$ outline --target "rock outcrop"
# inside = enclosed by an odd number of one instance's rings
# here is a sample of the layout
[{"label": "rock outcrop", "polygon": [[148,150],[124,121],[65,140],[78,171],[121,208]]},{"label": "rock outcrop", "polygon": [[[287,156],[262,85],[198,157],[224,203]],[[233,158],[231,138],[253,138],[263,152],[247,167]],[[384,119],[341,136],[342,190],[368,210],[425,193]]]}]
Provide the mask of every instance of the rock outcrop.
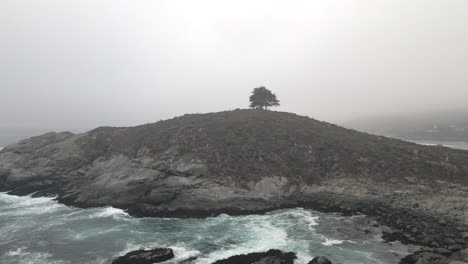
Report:
[{"label": "rock outcrop", "polygon": [[166,248],[154,248],[156,249],[144,250],[145,249],[130,252],[125,255],[118,258],[111,263],[113,264],[150,264],[163,262],[174,258],[174,254],[172,249]]},{"label": "rock outcrop", "polygon": [[438,249],[431,251],[419,251],[407,256],[400,261],[399,264],[468,264],[468,247],[467,249],[461,250],[455,253],[446,252],[446,251]]},{"label": "rock outcrop", "polygon": [[254,253],[243,255],[238,255],[230,257],[226,259],[216,261],[212,264],[294,264],[294,260],[297,258],[294,252],[283,252],[279,250],[272,249],[266,252]]},{"label": "rock outcrop", "polygon": [[319,256],[314,258],[307,264],[332,264],[332,263],[327,257],[323,256]]},{"label": "rock outcrop", "polygon": [[188,115],[157,123],[125,128],[101,127],[83,134],[51,133],[21,141],[0,151],[0,191],[9,191],[13,194],[58,195],[59,202],[84,207],[109,205],[124,209],[135,216],[208,216],[221,213],[240,214],[256,213],[279,208],[301,206],[324,211],[339,211],[345,213],[365,213],[396,229],[396,233],[388,235],[389,240],[396,239],[431,247],[455,251],[467,246],[466,235],[468,230],[468,152],[436,146],[423,146],[398,140],[362,133],[293,114],[258,110],[237,110],[228,112]]}]

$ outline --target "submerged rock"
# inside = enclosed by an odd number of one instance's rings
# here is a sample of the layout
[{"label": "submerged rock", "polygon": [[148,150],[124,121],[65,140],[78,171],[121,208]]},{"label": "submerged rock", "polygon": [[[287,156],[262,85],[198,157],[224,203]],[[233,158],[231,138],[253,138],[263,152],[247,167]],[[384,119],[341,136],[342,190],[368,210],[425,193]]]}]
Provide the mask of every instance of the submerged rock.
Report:
[{"label": "submerged rock", "polygon": [[179,262],[178,264],[190,264],[195,263],[195,261],[199,258],[195,256],[193,256]]},{"label": "submerged rock", "polygon": [[139,250],[128,253],[124,256],[122,256],[113,261],[112,264],[150,264],[162,262],[174,258],[174,255],[172,249],[166,248],[156,248],[149,250]]},{"label": "submerged rock", "polygon": [[266,252],[256,253],[252,253],[244,255],[238,255],[230,257],[226,259],[216,261],[212,264],[294,264],[294,260],[297,258],[295,253],[291,252],[283,252],[279,250],[272,249]]},{"label": "submerged rock", "polygon": [[332,264],[332,263],[327,257],[323,256],[319,256],[314,258],[307,264]]}]

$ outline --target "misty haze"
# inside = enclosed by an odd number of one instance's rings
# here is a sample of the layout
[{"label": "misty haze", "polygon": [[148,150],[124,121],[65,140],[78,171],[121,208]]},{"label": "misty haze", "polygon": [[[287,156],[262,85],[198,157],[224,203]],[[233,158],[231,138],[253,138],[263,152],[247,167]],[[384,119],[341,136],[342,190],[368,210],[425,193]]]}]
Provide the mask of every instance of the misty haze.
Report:
[{"label": "misty haze", "polygon": [[176,0],[172,1],[84,0],[2,0],[0,4],[0,245],[0,263],[5,264],[148,264],[153,263],[234,264],[331,264],[461,264],[468,262],[468,0],[378,0],[254,1]]}]

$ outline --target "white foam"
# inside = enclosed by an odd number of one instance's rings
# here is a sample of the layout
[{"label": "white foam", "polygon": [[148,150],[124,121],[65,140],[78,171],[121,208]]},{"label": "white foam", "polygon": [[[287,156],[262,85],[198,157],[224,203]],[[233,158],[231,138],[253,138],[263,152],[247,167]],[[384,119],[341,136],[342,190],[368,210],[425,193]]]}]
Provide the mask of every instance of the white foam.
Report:
[{"label": "white foam", "polygon": [[342,244],[345,241],[343,240],[327,239],[326,238],[325,242],[322,243],[322,245],[329,246]]},{"label": "white foam", "polygon": [[319,217],[317,216],[310,216],[306,218],[306,220],[308,224],[309,229],[314,229],[313,227],[318,225],[318,221]]},{"label": "white foam", "polygon": [[30,254],[29,252],[25,252],[26,247],[21,247],[15,250],[10,251],[6,253],[6,256],[24,256]]},{"label": "white foam", "polygon": [[61,210],[72,210],[64,205],[59,204],[55,201],[55,197],[39,197],[23,196],[22,197],[18,196],[10,195],[4,192],[0,194],[0,201],[7,203],[7,205],[2,207],[9,210],[3,210],[0,214],[8,216],[38,215],[46,214],[55,212]]},{"label": "white foam", "polygon": [[19,261],[14,263],[23,264],[36,264],[40,263],[57,264],[66,264],[70,262],[68,262],[59,260],[55,260],[51,257],[53,257],[50,253],[46,252],[28,252],[23,250],[26,248],[20,248],[15,251],[11,251],[6,254],[5,255],[7,259],[12,258],[16,260],[18,256],[22,257]]},{"label": "white foam", "polygon": [[174,258],[172,262],[177,263],[178,263],[191,257],[195,257],[200,256],[201,252],[197,250],[191,248],[185,245],[187,244],[183,243],[178,243],[178,244],[171,246],[167,246],[170,248],[174,251],[175,258]]},{"label": "white foam", "polygon": [[71,239],[74,240],[85,240],[92,237],[100,236],[113,232],[117,232],[121,230],[122,225],[121,225],[110,228],[97,231],[83,231],[80,233],[75,233],[75,231],[68,229],[66,230],[72,232]]},{"label": "white foam", "polygon": [[197,264],[206,264],[215,262],[217,260],[227,258],[235,255],[246,254],[254,252],[262,252],[274,248],[282,249],[291,243],[288,239],[287,233],[284,229],[274,226],[270,221],[271,216],[248,216],[243,219],[248,220],[246,224],[249,230],[245,234],[249,236],[248,240],[241,244],[226,245],[224,248],[222,248],[203,257],[199,258]]},{"label": "white foam", "polygon": [[100,208],[98,212],[94,214],[90,215],[90,218],[97,218],[116,217],[129,217],[129,214],[125,212],[125,211],[121,209],[108,206],[109,207]]}]

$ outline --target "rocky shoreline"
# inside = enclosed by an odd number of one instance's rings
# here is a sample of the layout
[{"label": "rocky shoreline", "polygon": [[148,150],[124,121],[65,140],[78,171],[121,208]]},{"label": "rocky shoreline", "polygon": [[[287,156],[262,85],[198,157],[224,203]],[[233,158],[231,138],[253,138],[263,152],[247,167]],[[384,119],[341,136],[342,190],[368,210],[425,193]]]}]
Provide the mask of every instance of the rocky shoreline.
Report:
[{"label": "rocky shoreline", "polygon": [[[345,216],[363,214],[369,217],[369,222],[374,221],[375,226],[382,225],[392,229],[383,232],[382,239],[387,242],[398,241],[407,245],[416,245],[421,247],[416,252],[405,257],[398,263],[403,264],[462,264],[468,261],[468,227],[447,219],[443,219],[430,215],[418,213],[412,210],[390,208],[385,203],[373,201],[353,201],[349,199],[339,199],[340,195],[324,194],[307,197],[307,201],[265,210],[256,210],[247,211],[236,208],[231,209],[190,211],[186,210],[168,212],[164,214],[152,215],[154,217],[202,218],[216,216],[221,214],[238,215],[263,214],[273,210],[300,207],[328,213],[339,213]],[[58,198],[57,200],[65,205],[83,208],[90,208],[94,206],[86,206],[69,203]],[[129,214],[135,217],[147,217],[148,215],[140,214],[128,209]],[[43,196],[45,193],[37,193],[33,196]],[[183,263],[194,263],[195,259]],[[219,262],[223,263],[239,263],[237,262]],[[127,262],[114,262],[118,264]],[[242,264],[251,262],[238,262]],[[266,264],[271,262],[258,262]],[[453,263],[450,261],[462,261]]]},{"label": "rocky shoreline", "polygon": [[[358,214],[364,214],[381,225],[391,228],[391,231],[383,233],[382,239],[387,242],[399,241],[407,245],[415,245],[420,246],[420,250],[409,256],[402,263],[417,263],[415,262],[407,262],[412,259],[427,258],[427,254],[434,257],[421,263],[430,263],[439,264],[441,260],[446,260],[450,255],[468,248],[468,226],[441,216],[427,213],[419,212],[413,208],[397,208],[391,207],[391,204],[380,201],[358,199],[354,200],[341,195],[326,193],[318,193],[308,196],[302,201],[261,210],[244,210],[237,208],[225,208],[217,210],[176,210],[164,212],[159,212],[155,215],[148,215],[140,211],[136,208],[131,208],[126,211],[131,215],[137,217],[167,217],[190,218],[202,218],[216,216],[221,214],[238,215],[263,214],[273,210],[300,207],[314,210],[322,212],[339,213],[345,216],[350,216]],[[58,201],[70,206],[91,207],[88,205],[79,205],[58,199]]]},{"label": "rocky shoreline", "polygon": [[137,127],[121,128],[102,127],[82,134],[64,133],[51,133],[25,140],[0,150],[0,191],[7,191],[16,195],[27,195],[33,193],[37,196],[58,195],[57,200],[67,205],[85,207],[111,206],[125,210],[133,216],[170,217],[205,217],[225,213],[233,215],[264,213],[275,209],[301,207],[327,212],[339,212],[345,214],[365,214],[383,225],[391,227],[393,231],[385,233],[383,238],[388,241],[396,240],[421,246],[423,250],[448,254],[468,248],[468,151],[426,146],[362,133],[297,115],[267,111],[239,110],[235,111],[198,115],[190,115]]},{"label": "rocky shoreline", "polygon": [[[223,214],[234,215],[232,216],[240,215],[263,214],[274,210],[300,207],[328,213],[339,213],[345,216],[350,216],[358,214],[363,214],[374,220],[380,225],[390,227],[392,231],[384,232],[382,239],[387,242],[399,241],[404,244],[408,244],[421,246],[421,250],[443,254],[453,253],[468,248],[468,226],[459,223],[436,215],[418,212],[412,208],[393,208],[387,203],[381,201],[363,200],[353,200],[349,197],[345,198],[340,195],[325,193],[319,193],[305,197],[305,201],[288,204],[261,210],[244,210],[237,208],[226,208],[215,210],[185,210],[181,209],[164,212],[159,212],[155,215],[149,215],[144,212],[138,211],[138,208],[121,208],[134,217],[166,217],[189,218],[201,218],[217,216]],[[77,204],[60,198],[60,195],[56,200],[68,206],[74,206],[82,208],[91,208],[101,205]],[[43,193],[35,193],[34,196],[41,196],[46,195]]]},{"label": "rocky shoreline", "polygon": [[[271,249],[265,252],[256,252],[243,255],[236,255],[228,258],[215,261],[211,264],[294,264],[294,260],[297,258],[295,253],[291,252],[285,252],[275,249]],[[174,258],[174,254],[171,248],[155,248],[147,250],[143,249],[127,253],[125,256],[119,257],[111,263],[113,264],[146,264],[159,263]],[[312,264],[333,264],[325,257],[316,257],[308,263]],[[192,257],[179,262],[182,264],[196,263],[197,257]]]},{"label": "rocky shoreline", "polygon": [[[211,264],[294,264],[294,260],[297,259],[295,252],[285,252],[275,249],[271,249],[265,252],[256,252],[240,255],[235,255],[228,258],[215,261]],[[449,252],[431,251],[419,251],[405,257],[398,264],[462,264],[467,263],[468,257],[468,248],[454,253]],[[155,248],[147,250],[143,249],[131,252],[114,260],[111,264],[150,264],[163,262],[171,259],[175,257],[171,248]],[[317,256],[310,260],[307,264],[333,264],[326,256]],[[181,264],[192,264],[196,263],[197,257],[191,257],[179,262]]]}]

